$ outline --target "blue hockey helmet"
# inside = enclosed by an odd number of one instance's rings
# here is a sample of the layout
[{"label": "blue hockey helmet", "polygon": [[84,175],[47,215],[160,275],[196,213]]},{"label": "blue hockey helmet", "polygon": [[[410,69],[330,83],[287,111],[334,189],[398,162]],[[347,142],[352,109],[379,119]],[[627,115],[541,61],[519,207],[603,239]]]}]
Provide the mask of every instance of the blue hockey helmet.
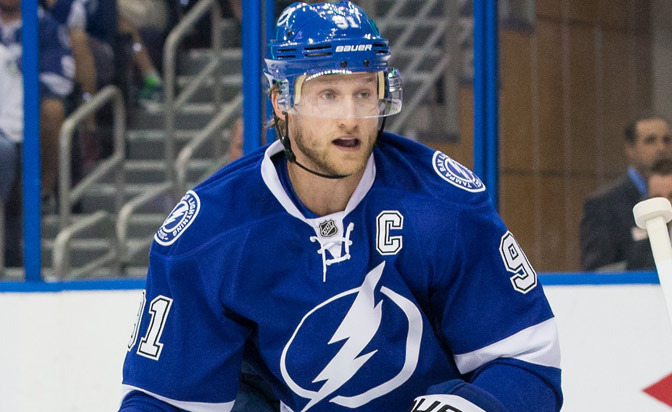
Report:
[{"label": "blue hockey helmet", "polygon": [[375,23],[363,10],[349,1],[344,0],[337,3],[326,3],[308,4],[301,2],[293,4],[286,8],[277,21],[275,38],[270,41],[266,51],[265,64],[265,74],[271,87],[277,85],[279,92],[278,103],[284,111],[289,112],[300,102],[302,83],[323,75],[360,73],[365,72],[378,73],[377,92],[377,110],[363,117],[382,117],[398,113],[401,109],[402,101],[402,90],[401,79],[398,70],[387,67],[390,58],[389,41],[381,36]]}]

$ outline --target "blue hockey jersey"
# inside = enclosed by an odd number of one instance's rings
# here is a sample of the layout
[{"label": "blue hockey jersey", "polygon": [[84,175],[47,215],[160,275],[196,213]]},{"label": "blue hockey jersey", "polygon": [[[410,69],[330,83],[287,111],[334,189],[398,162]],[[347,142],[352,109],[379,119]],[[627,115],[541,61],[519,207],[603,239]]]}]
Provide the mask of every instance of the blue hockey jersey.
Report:
[{"label": "blue hockey jersey", "polygon": [[[186,194],[157,231],[151,253],[145,293],[129,344],[123,372],[123,411],[168,410],[166,404],[188,411],[231,411],[238,390],[241,361],[247,359],[270,384],[284,411],[404,411],[413,410],[471,411],[559,411],[562,401],[557,334],[554,318],[537,277],[523,251],[497,215],[481,181],[472,172],[444,154],[390,133],[384,133],[376,146],[360,182],[344,211],[319,218],[307,211],[293,193],[286,174],[285,158],[279,142],[229,165]],[[452,407],[440,409],[441,399],[457,399]]]}]

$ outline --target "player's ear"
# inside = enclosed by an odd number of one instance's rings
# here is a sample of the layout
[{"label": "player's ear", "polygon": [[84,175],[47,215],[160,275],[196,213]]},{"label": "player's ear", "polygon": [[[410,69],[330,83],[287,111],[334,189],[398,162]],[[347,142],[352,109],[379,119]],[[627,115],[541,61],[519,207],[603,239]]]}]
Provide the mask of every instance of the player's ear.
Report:
[{"label": "player's ear", "polygon": [[282,110],[278,103],[279,90],[278,92],[278,90],[274,88],[271,92],[271,99],[275,115],[282,120],[285,120],[285,115]]}]

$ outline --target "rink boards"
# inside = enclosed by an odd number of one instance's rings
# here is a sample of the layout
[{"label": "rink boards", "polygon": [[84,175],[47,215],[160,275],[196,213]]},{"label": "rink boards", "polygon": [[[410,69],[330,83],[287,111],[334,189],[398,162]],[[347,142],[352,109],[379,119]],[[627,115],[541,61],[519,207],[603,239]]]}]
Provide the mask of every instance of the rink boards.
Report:
[{"label": "rink boards", "polygon": [[[64,283],[0,284],[0,410],[23,411],[115,411],[119,402],[121,367],[141,297],[142,281],[102,281]],[[643,273],[632,275],[541,275],[542,283],[556,315],[561,341],[565,404],[563,411],[632,411],[672,412],[672,406],[646,393],[672,393],[672,373],[672,331],[659,285],[655,284],[655,275]]]}]

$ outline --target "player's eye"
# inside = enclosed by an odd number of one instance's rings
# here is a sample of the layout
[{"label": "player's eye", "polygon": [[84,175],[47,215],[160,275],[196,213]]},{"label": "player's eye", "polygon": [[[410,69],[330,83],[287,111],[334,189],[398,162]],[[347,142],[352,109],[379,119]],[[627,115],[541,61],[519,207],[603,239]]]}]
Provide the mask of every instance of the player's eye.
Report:
[{"label": "player's eye", "polygon": [[333,100],[336,98],[336,94],[332,91],[325,91],[320,94],[320,97],[325,100]]}]

